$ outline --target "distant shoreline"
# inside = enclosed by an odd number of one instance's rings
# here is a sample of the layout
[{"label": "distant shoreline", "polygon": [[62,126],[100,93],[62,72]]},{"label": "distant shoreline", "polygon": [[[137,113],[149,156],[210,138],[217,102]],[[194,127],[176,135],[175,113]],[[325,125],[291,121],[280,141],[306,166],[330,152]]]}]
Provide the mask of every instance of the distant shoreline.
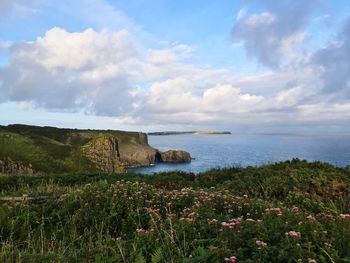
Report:
[{"label": "distant shoreline", "polygon": [[179,131],[164,131],[162,132],[150,132],[146,134],[152,136],[156,136],[175,135],[182,135],[186,134],[201,135],[227,135],[232,133],[228,131]]}]

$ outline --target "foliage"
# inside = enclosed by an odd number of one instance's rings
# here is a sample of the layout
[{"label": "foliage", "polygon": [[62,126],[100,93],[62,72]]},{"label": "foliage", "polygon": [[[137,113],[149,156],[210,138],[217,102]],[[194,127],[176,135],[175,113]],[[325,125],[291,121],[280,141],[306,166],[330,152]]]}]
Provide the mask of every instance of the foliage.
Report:
[{"label": "foliage", "polygon": [[145,143],[146,139],[141,137],[140,133],[133,132],[102,130],[88,130],[66,129],[51,127],[43,127],[17,124],[17,125],[0,126],[0,161],[9,158],[14,161],[18,161],[26,165],[31,164],[35,172],[54,173],[77,172],[95,171],[94,165],[82,152],[84,147],[89,141],[93,140],[96,136],[101,134],[114,135],[118,137],[119,146],[126,146],[133,144],[141,144]]},{"label": "foliage", "polygon": [[350,170],[319,162],[311,163],[295,160],[259,167],[216,169],[197,175],[180,172],[163,173],[154,175],[86,173],[52,174],[29,177],[21,176],[0,176],[0,197],[28,195],[50,197],[42,201],[0,201],[0,262],[154,262],[237,262],[282,262],[310,262],[311,258],[319,262],[349,262],[350,258]]}]

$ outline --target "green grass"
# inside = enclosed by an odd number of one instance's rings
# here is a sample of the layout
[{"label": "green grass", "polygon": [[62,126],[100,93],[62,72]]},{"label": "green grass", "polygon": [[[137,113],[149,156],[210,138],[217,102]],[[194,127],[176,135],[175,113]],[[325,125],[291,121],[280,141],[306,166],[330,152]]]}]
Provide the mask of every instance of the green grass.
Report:
[{"label": "green grass", "polygon": [[23,163],[25,166],[31,164],[35,172],[54,173],[92,171],[96,170],[93,164],[83,153],[83,147],[100,134],[106,134],[116,136],[118,140],[119,147],[124,147],[144,145],[145,141],[141,134],[136,132],[130,132],[106,130],[88,130],[66,129],[51,127],[44,127],[24,125],[10,125],[6,126],[0,126],[0,161],[9,158],[13,161]]},{"label": "green grass", "polygon": [[209,262],[224,262],[225,258],[235,256],[241,262],[308,262],[309,258],[320,262],[350,262],[350,219],[343,215],[350,213],[350,170],[319,162],[309,163],[298,159],[260,167],[217,169],[197,175],[181,172],[160,173],[156,175],[85,173],[52,174],[29,177],[23,176],[0,176],[0,196],[50,196],[45,202],[26,201],[22,202],[0,201],[0,262]]}]

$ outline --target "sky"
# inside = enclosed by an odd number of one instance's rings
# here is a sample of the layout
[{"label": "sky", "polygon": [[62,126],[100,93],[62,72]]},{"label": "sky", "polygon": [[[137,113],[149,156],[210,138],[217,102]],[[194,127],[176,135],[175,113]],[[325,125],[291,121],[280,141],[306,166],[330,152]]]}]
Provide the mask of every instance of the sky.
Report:
[{"label": "sky", "polygon": [[169,130],[228,130],[232,132],[260,133],[329,133],[350,134],[350,1],[344,0],[200,0],[151,0],[125,0],[121,1],[103,0],[58,1],[48,0],[0,0],[0,125],[16,123],[75,128],[108,129],[152,131]]}]

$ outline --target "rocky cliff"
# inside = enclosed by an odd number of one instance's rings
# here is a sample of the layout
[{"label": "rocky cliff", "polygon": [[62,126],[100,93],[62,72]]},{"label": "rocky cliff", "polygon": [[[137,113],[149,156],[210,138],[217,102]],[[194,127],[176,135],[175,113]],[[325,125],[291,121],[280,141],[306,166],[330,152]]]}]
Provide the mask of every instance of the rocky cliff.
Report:
[{"label": "rocky cliff", "polygon": [[95,168],[100,171],[112,173],[119,172],[125,172],[125,168],[123,164],[120,159],[120,155],[118,145],[118,141],[114,136],[101,134],[95,138],[93,138],[90,142],[83,146],[83,152],[89,160],[93,163]]},{"label": "rocky cliff", "polygon": [[126,171],[126,168],[132,166],[148,166],[160,162],[187,162],[191,160],[190,154],[182,151],[168,151],[163,153],[151,147],[148,143],[147,134],[138,132],[129,132],[109,130],[90,130],[62,129],[51,127],[42,127],[22,125],[10,125],[8,126],[0,126],[0,172],[14,174],[33,174],[34,171],[41,172],[51,172],[55,173],[59,172],[84,171],[99,171],[111,173]]}]

